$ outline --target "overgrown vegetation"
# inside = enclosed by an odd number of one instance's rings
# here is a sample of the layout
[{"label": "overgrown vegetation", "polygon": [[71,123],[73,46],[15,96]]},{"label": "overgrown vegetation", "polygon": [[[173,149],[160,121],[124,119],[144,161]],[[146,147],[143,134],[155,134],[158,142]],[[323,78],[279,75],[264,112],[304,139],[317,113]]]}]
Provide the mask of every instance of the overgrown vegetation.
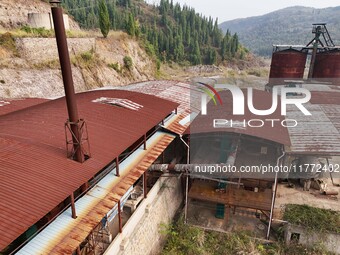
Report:
[{"label": "overgrown vegetation", "polygon": [[0,37],[0,47],[2,47],[6,50],[13,53],[15,55],[19,54],[18,53],[15,42],[13,35],[11,33],[7,32],[8,33],[1,34]]},{"label": "overgrown vegetation", "polygon": [[322,245],[309,248],[299,245],[295,245],[285,246],[282,242],[266,244],[252,238],[250,233],[246,232],[222,233],[211,231],[206,231],[197,227],[184,224],[181,218],[176,224],[168,226],[163,224],[161,232],[168,237],[164,248],[161,255],[229,255],[242,254],[265,255],[323,255],[330,254],[323,249]]},{"label": "overgrown vegetation", "polygon": [[[49,38],[54,37],[54,32],[53,30],[49,30],[42,28],[32,28],[28,26],[25,25],[20,28],[11,30],[11,31],[6,33],[10,34],[13,38],[35,37],[47,37]],[[82,30],[72,30],[74,31],[67,30],[66,33],[68,38],[94,37],[94,32],[92,31],[90,32]],[[95,33],[95,36],[99,36],[99,33]],[[1,32],[0,31],[0,36],[4,35],[5,33],[1,34]]]},{"label": "overgrown vegetation", "polygon": [[[247,52],[245,48],[240,45],[237,34],[231,34],[228,30],[224,35],[218,26],[218,19],[214,20],[210,17],[208,18],[196,13],[193,8],[186,6],[181,7],[180,4],[167,0],[161,0],[158,6],[151,6],[140,0],[106,0],[106,4],[112,29],[117,30],[123,30],[132,36],[140,38],[144,43],[147,52],[151,55],[164,62],[173,61],[179,63],[202,64],[214,64],[233,59],[240,59],[244,58]],[[84,28],[90,29],[99,27],[99,17],[100,11],[95,1],[89,0],[77,1],[79,0],[64,0],[64,5],[69,12],[80,24]]]},{"label": "overgrown vegetation", "polygon": [[33,64],[33,66],[37,69],[45,69],[47,68],[52,69],[56,69],[60,68],[60,64],[59,59],[55,59],[53,60],[49,60]]},{"label": "overgrown vegetation", "polygon": [[129,70],[131,70],[133,66],[133,62],[131,57],[130,56],[126,56],[123,58],[124,66],[125,68]]},{"label": "overgrown vegetation", "polygon": [[117,61],[116,63],[112,63],[108,64],[108,68],[109,67],[115,70],[116,72],[121,73],[122,70],[120,65]]},{"label": "overgrown vegetation", "polygon": [[261,68],[252,68],[248,70],[245,72],[249,75],[253,75],[257,77],[268,77],[269,74],[267,69]]},{"label": "overgrown vegetation", "polygon": [[72,64],[73,64],[76,66],[83,68],[91,68],[96,67],[96,65],[100,63],[100,59],[98,57],[95,53],[93,49],[92,50],[78,54],[74,55],[71,59]]},{"label": "overgrown vegetation", "polygon": [[307,205],[302,205],[290,204],[286,206],[284,214],[283,219],[293,224],[300,225],[305,227],[311,230],[319,232],[331,232],[340,233],[340,213],[335,211],[330,210],[311,207]]},{"label": "overgrown vegetation", "polygon": [[32,37],[42,37],[46,38],[53,37],[54,35],[54,30],[50,30],[43,28],[34,28],[24,25],[26,26],[21,27],[21,30]]}]

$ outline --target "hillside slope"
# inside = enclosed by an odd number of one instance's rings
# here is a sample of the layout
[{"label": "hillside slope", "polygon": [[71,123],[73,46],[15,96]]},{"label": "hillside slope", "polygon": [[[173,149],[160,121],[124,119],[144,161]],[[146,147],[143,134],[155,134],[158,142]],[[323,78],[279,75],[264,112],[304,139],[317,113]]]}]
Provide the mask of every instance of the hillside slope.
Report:
[{"label": "hillside slope", "polygon": [[[237,34],[230,34],[224,35],[218,26],[217,20],[203,16],[196,12],[194,8],[168,0],[161,0],[158,5],[152,5],[148,4],[143,0],[121,0],[117,1],[107,1],[107,7],[112,30],[121,30],[126,31],[129,35],[134,36],[144,41],[148,51],[153,53],[157,57],[159,61],[167,62],[172,61],[179,63],[188,63],[193,65],[204,64],[208,65],[240,59],[245,60],[248,52],[239,42]],[[99,27],[98,19],[99,15],[98,1],[88,0],[64,0],[64,7],[84,29],[93,29]]]},{"label": "hillside slope", "polygon": [[240,42],[257,54],[262,55],[269,55],[271,52],[273,44],[307,44],[313,37],[311,31],[312,27],[312,23],[325,22],[334,41],[338,44],[340,44],[340,6],[321,9],[317,9],[308,7],[295,6],[283,9],[260,16],[233,20],[221,23],[219,27],[225,32],[229,29],[232,33],[236,32],[239,36]]},{"label": "hillside slope", "polygon": [[[3,29],[19,28],[27,23],[28,13],[47,13],[51,12],[51,6],[47,3],[40,0],[14,0],[16,1],[10,0],[0,0],[0,30]],[[69,19],[71,30],[79,29],[78,24],[71,19]]]},{"label": "hillside slope", "polygon": [[[76,92],[80,92],[104,86],[120,86],[140,81],[154,79],[156,70],[156,66],[153,61],[140,46],[137,41],[133,40],[123,32],[114,32],[107,39],[99,38],[69,38],[68,43],[72,65],[73,76]],[[55,38],[13,38],[9,33],[0,35],[0,98],[35,97],[55,97],[64,95],[63,86]],[[124,57],[131,57],[132,63],[129,68],[124,67]]]}]

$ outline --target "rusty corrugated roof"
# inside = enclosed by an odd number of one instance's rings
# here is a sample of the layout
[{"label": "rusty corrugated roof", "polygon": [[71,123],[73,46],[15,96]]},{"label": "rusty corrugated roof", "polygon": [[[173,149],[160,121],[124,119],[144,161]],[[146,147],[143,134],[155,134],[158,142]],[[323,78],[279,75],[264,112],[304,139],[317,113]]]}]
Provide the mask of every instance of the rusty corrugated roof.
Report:
[{"label": "rusty corrugated roof", "polygon": [[175,102],[179,104],[178,111],[180,113],[189,113],[194,112],[198,113],[200,110],[200,96],[202,92],[198,90],[198,86],[194,84],[189,84],[177,81],[151,81],[133,84],[122,87],[118,89],[124,89],[124,90],[140,92],[146,94],[154,95],[161,98],[170,100]]},{"label": "rusty corrugated roof", "polygon": [[[143,136],[149,130],[158,124],[179,105],[173,102],[152,96],[134,92],[114,90],[106,91],[102,90],[77,94],[79,116],[87,121],[91,150],[91,158],[82,164],[76,162],[66,158],[64,124],[67,117],[67,112],[64,98],[50,101],[25,109],[0,116],[0,205],[0,232],[3,233],[0,238],[0,250],[3,249],[60,203],[85,182],[91,178],[121,153]],[[127,99],[142,106],[139,110],[133,110],[122,107],[91,102],[101,97]]]},{"label": "rusty corrugated roof", "polygon": [[309,89],[312,95],[309,103],[305,105],[312,115],[310,116],[305,116],[295,107],[287,106],[287,118],[292,118],[298,120],[298,126],[293,128],[288,128],[292,144],[287,150],[289,153],[298,154],[331,155],[340,155],[340,120],[339,116],[340,112],[340,92],[339,88],[333,85],[318,84],[313,84],[313,86],[307,84],[302,87]]},{"label": "rusty corrugated roof", "polygon": [[0,116],[3,115],[16,111],[30,107],[36,105],[49,101],[48,99],[38,98],[25,98],[21,99],[0,99]]},{"label": "rusty corrugated roof", "polygon": [[110,210],[115,206],[117,202],[169,145],[174,140],[175,136],[166,134],[162,132],[157,132],[148,142],[147,150],[145,151],[141,148],[133,153],[127,160],[122,163],[121,168],[121,177],[118,178],[111,173],[101,181],[84,196],[76,202],[77,214],[77,219],[72,219],[70,215],[70,210],[63,213],[57,220],[53,222],[22,249],[17,254],[59,254],[57,255],[71,254],[90,233],[93,229]]},{"label": "rusty corrugated roof", "polygon": [[[161,98],[165,99],[169,99],[179,104],[178,108],[178,116],[172,120],[166,126],[167,129],[175,133],[179,134],[183,134],[189,126],[192,121],[197,115],[200,111],[200,103],[202,91],[198,88],[197,84],[190,84],[177,81],[170,81],[162,80],[160,81],[151,81],[133,84],[128,85],[123,87],[122,89],[130,91],[134,91],[146,94],[154,95]],[[184,123],[181,122],[185,119]]]},{"label": "rusty corrugated roof", "polygon": [[310,102],[312,104],[332,105],[339,105],[340,103],[340,94],[338,90],[338,92],[330,91],[312,91],[311,95],[312,94]]}]

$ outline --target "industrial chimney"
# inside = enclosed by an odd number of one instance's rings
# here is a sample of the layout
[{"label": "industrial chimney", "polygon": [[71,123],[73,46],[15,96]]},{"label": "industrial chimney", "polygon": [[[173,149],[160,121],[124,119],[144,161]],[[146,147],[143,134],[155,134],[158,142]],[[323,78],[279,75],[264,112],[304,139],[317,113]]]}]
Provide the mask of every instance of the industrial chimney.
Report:
[{"label": "industrial chimney", "polygon": [[50,1],[55,33],[59,56],[63,80],[68,113],[69,117],[68,122],[72,138],[73,151],[72,156],[75,161],[82,163],[85,161],[82,142],[82,133],[81,128],[83,121],[79,119],[77,106],[72,75],[71,65],[70,60],[63,17],[63,11],[60,6],[61,2],[57,0]]}]

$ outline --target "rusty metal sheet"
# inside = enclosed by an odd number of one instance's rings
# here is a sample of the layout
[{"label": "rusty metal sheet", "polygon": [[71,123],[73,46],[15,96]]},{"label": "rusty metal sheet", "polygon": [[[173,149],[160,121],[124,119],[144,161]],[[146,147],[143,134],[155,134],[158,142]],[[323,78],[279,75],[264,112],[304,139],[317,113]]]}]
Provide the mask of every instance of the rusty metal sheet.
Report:
[{"label": "rusty metal sheet", "polygon": [[[179,104],[153,96],[135,92],[115,90],[101,90],[77,94],[77,99],[80,117],[85,119],[87,123],[91,149],[91,158],[82,164],[66,158],[64,124],[67,118],[67,112],[65,98],[61,98],[42,103],[31,107],[0,116],[0,177],[0,232],[7,234],[0,236],[0,250],[3,249],[70,195],[74,191],[91,178],[115,158],[138,140],[151,129],[156,126],[176,108]],[[109,105],[91,102],[101,97],[128,99],[144,107],[136,111],[113,105]]]},{"label": "rusty metal sheet", "polygon": [[271,84],[276,84],[281,82],[285,79],[292,78],[297,79],[301,79],[303,78],[306,61],[307,56],[307,52],[303,52],[292,49],[286,49],[288,50],[279,51],[272,53],[271,69],[270,67],[269,82]]},{"label": "rusty metal sheet", "polygon": [[322,80],[328,79],[332,81],[336,78],[337,78],[339,83],[340,73],[340,49],[335,49],[337,50],[333,50],[324,52],[320,52],[316,54],[315,64],[312,76],[314,78],[319,78],[324,79]]},{"label": "rusty metal sheet", "polygon": [[49,99],[37,98],[23,98],[21,99],[0,99],[0,116],[23,109],[49,101]]},{"label": "rusty metal sheet", "polygon": [[139,83],[125,86],[121,89],[138,92],[146,94],[154,95],[161,98],[165,99],[169,99],[179,104],[178,111],[180,113],[186,112],[188,114],[192,112],[198,113],[200,110],[200,98],[198,98],[201,93],[195,85],[181,82],[177,81],[151,81],[147,82]]},{"label": "rusty metal sheet", "polygon": [[311,98],[310,103],[314,104],[327,105],[336,105],[340,104],[340,93],[339,89],[338,91],[312,91],[312,95]]},{"label": "rusty metal sheet", "polygon": [[[29,243],[17,254],[23,254],[27,251],[33,254],[56,254],[60,255],[67,254],[72,254],[80,244],[100,222],[103,217],[110,211],[121,197],[131,188],[126,186],[125,181],[127,179],[137,181],[141,176],[169,145],[175,138],[175,136],[166,134],[161,132],[157,132],[147,151],[142,150],[138,151],[127,159],[128,163],[121,163],[126,165],[121,167],[121,177],[114,177],[119,181],[115,181],[107,175],[107,179],[117,184],[113,186],[105,180],[99,181],[98,187],[94,187],[90,192],[76,202],[76,207],[79,212],[77,219],[73,220],[70,215],[70,212],[66,212],[61,215],[62,219],[58,219],[52,223]],[[99,187],[105,191],[104,197],[100,192],[92,191],[94,189],[99,189]],[[34,243],[40,243],[38,247],[34,247]],[[142,157],[136,155],[142,153]]]},{"label": "rusty metal sheet", "polygon": [[249,191],[242,189],[237,189],[229,185],[225,193],[216,192],[216,183],[199,180],[195,180],[192,185],[189,191],[189,197],[192,198],[205,201],[219,203],[239,207],[249,208],[261,210],[270,211],[272,194],[271,190],[267,189],[263,192],[257,192]]}]

